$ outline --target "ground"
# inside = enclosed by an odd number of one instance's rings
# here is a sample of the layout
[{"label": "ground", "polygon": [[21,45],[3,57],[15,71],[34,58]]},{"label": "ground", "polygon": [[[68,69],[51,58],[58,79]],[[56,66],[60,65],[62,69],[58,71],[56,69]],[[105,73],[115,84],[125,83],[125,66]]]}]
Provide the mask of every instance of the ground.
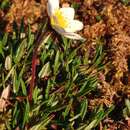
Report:
[{"label": "ground", "polygon": [[[86,57],[83,55],[88,55],[88,61],[90,61],[89,67],[80,66],[81,71],[85,69],[82,73],[91,74],[97,73],[98,82],[95,90],[89,93],[86,97],[88,101],[88,113],[91,113],[97,105],[102,105],[104,109],[109,108],[112,104],[116,107],[104,118],[97,124],[96,128],[101,130],[106,128],[108,130],[126,130],[130,129],[130,118],[129,120],[130,112],[130,101],[129,103],[130,95],[130,1],[128,0],[67,0],[61,0],[61,5],[66,4],[75,8],[76,14],[75,18],[79,19],[83,22],[84,26],[83,30],[79,32],[86,40],[83,44],[83,46],[78,53],[82,53],[83,57]],[[28,29],[28,25],[30,24],[30,29],[35,36],[39,28],[39,24],[44,23],[48,18],[46,10],[46,0],[11,0],[13,1],[3,0],[6,2],[0,1],[1,6],[0,13],[0,32],[2,36],[6,31],[10,35],[12,35],[14,24],[16,22],[19,28],[21,24],[21,18],[24,22],[24,27],[25,33]],[[103,48],[103,58],[101,62],[104,66],[101,70],[96,66],[93,67],[92,59],[95,57],[97,44],[102,44]],[[58,129],[58,123],[53,123],[46,128],[52,127],[50,129]],[[57,85],[52,92],[64,91],[64,87],[60,91]],[[42,83],[46,84],[47,80],[39,80],[38,84]],[[77,102],[74,106],[82,101],[82,97],[79,97]],[[84,122],[83,120],[82,123],[87,122],[86,119],[90,115],[88,114],[87,115]],[[76,93],[78,88],[76,86],[73,91]],[[28,68],[28,73],[26,76],[31,74]],[[61,37],[55,33],[55,37]],[[72,48],[76,48],[78,46],[74,45]],[[48,31],[53,31],[49,27]],[[65,99],[65,104],[69,99]],[[18,123],[16,129],[19,129]],[[47,74],[47,79],[50,77]],[[70,109],[76,109],[74,108],[67,108]],[[78,126],[74,126],[75,129]],[[62,94],[58,97],[63,96]],[[15,105],[14,101],[12,104]],[[49,21],[47,25],[49,26]],[[70,100],[70,105],[72,100]],[[72,115],[75,114],[71,112]],[[89,69],[91,69],[89,73]],[[59,39],[57,38],[56,41]]]}]

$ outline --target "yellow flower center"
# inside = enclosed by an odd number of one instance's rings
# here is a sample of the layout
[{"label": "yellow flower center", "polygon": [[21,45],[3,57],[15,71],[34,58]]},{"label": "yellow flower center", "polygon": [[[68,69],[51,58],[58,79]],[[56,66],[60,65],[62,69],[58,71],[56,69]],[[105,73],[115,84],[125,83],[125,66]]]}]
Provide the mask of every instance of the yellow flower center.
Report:
[{"label": "yellow flower center", "polygon": [[57,9],[54,14],[51,18],[51,25],[54,26],[58,26],[62,28],[66,28],[68,26],[68,22],[63,15],[63,13],[58,9]]}]

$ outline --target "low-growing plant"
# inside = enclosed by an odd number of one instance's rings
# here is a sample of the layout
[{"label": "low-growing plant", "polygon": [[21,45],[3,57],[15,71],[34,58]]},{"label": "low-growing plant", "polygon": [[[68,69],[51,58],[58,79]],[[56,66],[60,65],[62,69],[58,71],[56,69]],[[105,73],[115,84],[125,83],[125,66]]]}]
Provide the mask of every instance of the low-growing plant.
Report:
[{"label": "low-growing plant", "polygon": [[[65,130],[83,130],[81,129],[89,130],[93,128],[97,127],[101,120],[102,120],[113,110],[113,106],[105,110],[102,105],[97,107],[93,110],[88,110],[89,103],[87,95],[96,89],[98,82],[98,72],[102,70],[104,65],[102,61],[104,56],[103,49],[103,44],[98,39],[97,46],[95,55],[89,64],[89,55],[87,55],[82,52],[82,48],[84,48],[84,42],[74,42],[70,40],[63,37],[56,37],[54,33],[50,33],[46,32],[46,25],[42,27],[40,31],[41,35],[37,35],[35,39],[35,35],[31,33],[30,25],[28,28],[28,32],[26,34],[24,31],[23,23],[21,23],[21,27],[19,29],[15,23],[14,26],[14,31],[12,35],[4,34],[0,38],[0,54],[1,58],[0,65],[0,89],[2,90],[5,86],[10,85],[11,87],[11,94],[8,100],[8,106],[6,110],[2,119],[2,127],[4,123],[4,129],[21,129],[21,130],[25,129],[36,130],[53,129],[53,128]],[[31,101],[30,98],[30,94],[32,94]],[[3,112],[2,112],[0,116],[2,116]],[[8,119],[6,118],[8,113]],[[34,78],[32,81],[32,77]]]}]

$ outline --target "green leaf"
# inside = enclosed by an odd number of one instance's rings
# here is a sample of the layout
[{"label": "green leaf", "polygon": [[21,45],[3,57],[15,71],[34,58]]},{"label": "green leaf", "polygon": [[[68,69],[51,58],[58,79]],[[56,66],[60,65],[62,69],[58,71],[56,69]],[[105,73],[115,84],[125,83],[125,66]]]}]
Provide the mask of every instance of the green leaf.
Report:
[{"label": "green leaf", "polygon": [[0,7],[1,9],[5,9],[9,7],[9,0],[3,0],[1,4],[0,3]]},{"label": "green leaf", "polygon": [[25,123],[27,123],[29,120],[29,115],[30,107],[28,99],[27,102],[23,105],[25,105],[25,109],[23,115],[22,129],[23,127],[24,129]]},{"label": "green leaf", "polygon": [[35,37],[34,34],[31,33],[31,28],[29,24],[28,29],[28,34],[27,41],[28,45],[27,49],[28,49],[33,45]]},{"label": "green leaf", "polygon": [[46,130],[45,126],[49,124],[54,117],[54,115],[52,115],[48,117],[38,124],[32,127],[30,130]]},{"label": "green leaf", "polygon": [[128,110],[128,111],[130,115],[130,100],[128,99],[126,99],[125,102],[125,104]]},{"label": "green leaf", "polygon": [[23,33],[24,33],[24,17],[22,17],[20,25],[20,30],[19,28],[20,32],[19,31],[20,35]]},{"label": "green leaf", "polygon": [[130,1],[130,0],[120,0],[124,3],[122,4],[128,5]]},{"label": "green leaf", "polygon": [[129,120],[130,114],[130,100],[129,99],[125,99],[125,106],[126,106],[123,110],[123,115],[127,121],[128,118]]},{"label": "green leaf", "polygon": [[14,70],[13,79],[13,91],[14,93],[18,93],[20,86],[20,79],[18,77],[17,72],[18,71]]},{"label": "green leaf", "polygon": [[80,6],[81,5],[76,2],[73,2],[72,7],[77,10]]},{"label": "green leaf", "polygon": [[95,77],[90,77],[86,78],[86,80],[82,86],[81,87],[79,91],[76,96],[83,96],[87,94],[91,91],[95,89],[97,85],[97,78]]},{"label": "green leaf", "polygon": [[101,21],[102,19],[103,18],[99,15],[96,16],[97,21]]},{"label": "green leaf", "polygon": [[49,98],[49,94],[50,90],[54,85],[55,82],[53,80],[49,79],[47,83],[47,87],[45,91],[45,99],[48,99]]},{"label": "green leaf", "polygon": [[8,33],[5,33],[2,40],[2,44],[5,46],[7,44],[8,38]]},{"label": "green leaf", "polygon": [[16,55],[14,58],[14,60],[16,64],[20,62],[20,61],[24,55],[26,50],[27,42],[25,38],[20,45],[17,50]]},{"label": "green leaf", "polygon": [[71,118],[68,120],[71,122],[79,118],[80,117],[80,113]]},{"label": "green leaf", "polygon": [[17,101],[16,100],[14,107],[13,114],[12,117],[13,115],[12,121],[12,123],[13,129],[17,123],[17,121],[20,111],[18,105],[19,105]]},{"label": "green leaf", "polygon": [[83,120],[87,112],[88,102],[86,99],[82,102],[81,106],[80,115],[82,119]]},{"label": "green leaf", "polygon": [[27,93],[27,92],[25,84],[22,78],[21,77],[20,81],[22,89],[22,92],[26,97]]},{"label": "green leaf", "polygon": [[34,103],[39,103],[39,100],[41,100],[43,96],[41,94],[41,89],[36,86],[34,89],[33,93],[33,97]]},{"label": "green leaf", "polygon": [[1,41],[0,42],[0,53],[2,56],[3,58],[4,56],[4,49],[3,51],[4,48]]},{"label": "green leaf", "polygon": [[13,66],[6,76],[4,80],[5,83],[9,78],[12,74],[13,77],[15,70],[15,66]]},{"label": "green leaf", "polygon": [[40,79],[41,78],[44,78],[49,76],[51,72],[50,66],[50,62],[47,62],[42,68],[38,75]]},{"label": "green leaf", "polygon": [[67,106],[65,110],[62,114],[63,114],[64,119],[68,116],[71,109],[72,108],[73,98],[71,98],[68,105]]},{"label": "green leaf", "polygon": [[96,119],[92,121],[88,126],[83,129],[86,130],[92,130],[92,128],[94,128],[98,121],[96,120],[98,119]]},{"label": "green leaf", "polygon": [[55,76],[58,72],[58,71],[60,64],[60,60],[59,62],[60,58],[60,54],[59,50],[58,50],[55,57],[54,68],[54,74]]},{"label": "green leaf", "polygon": [[7,44],[8,38],[8,33],[5,33],[2,39],[2,41],[0,41],[0,53],[4,58],[4,53],[5,45]]}]

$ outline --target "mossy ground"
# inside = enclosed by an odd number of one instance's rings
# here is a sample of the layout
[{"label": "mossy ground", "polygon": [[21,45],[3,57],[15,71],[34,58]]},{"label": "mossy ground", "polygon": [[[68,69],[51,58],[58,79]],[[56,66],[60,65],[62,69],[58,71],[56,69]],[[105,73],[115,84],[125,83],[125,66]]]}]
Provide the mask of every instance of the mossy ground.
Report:
[{"label": "mossy ground", "polygon": [[[50,27],[46,10],[46,0],[0,0],[0,93],[8,86],[10,86],[9,96],[6,102],[6,110],[0,112],[0,129],[17,130],[42,130],[46,129],[59,130],[89,130],[93,129],[108,130],[129,130],[130,128],[130,77],[130,0],[73,0],[61,1],[62,5],[66,2],[76,10],[76,18],[81,20],[84,24],[84,29],[79,33],[87,39],[85,42],[75,41],[64,38],[54,32]],[[32,100],[29,98],[32,94]]]}]

